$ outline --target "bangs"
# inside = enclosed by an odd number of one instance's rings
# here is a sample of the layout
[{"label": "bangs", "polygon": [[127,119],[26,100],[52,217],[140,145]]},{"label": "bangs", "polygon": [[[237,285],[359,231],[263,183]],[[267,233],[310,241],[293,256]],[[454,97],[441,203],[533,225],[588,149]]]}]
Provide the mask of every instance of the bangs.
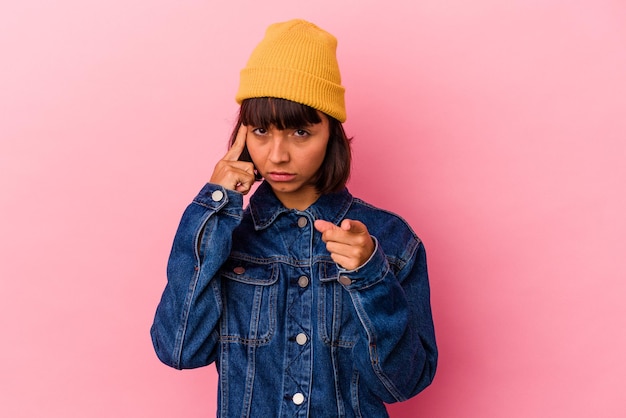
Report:
[{"label": "bangs", "polygon": [[242,102],[240,110],[240,122],[246,125],[266,129],[273,125],[278,130],[291,129],[295,129],[322,122],[317,110],[311,107],[285,99],[267,97],[246,99]]}]

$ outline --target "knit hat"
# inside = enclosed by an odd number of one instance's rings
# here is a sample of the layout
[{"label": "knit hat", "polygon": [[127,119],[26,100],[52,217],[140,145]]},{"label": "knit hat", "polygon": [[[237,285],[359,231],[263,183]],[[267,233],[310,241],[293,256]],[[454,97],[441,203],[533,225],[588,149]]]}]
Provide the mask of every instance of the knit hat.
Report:
[{"label": "knit hat", "polygon": [[282,98],[312,107],[342,122],[346,120],[344,93],[336,56],[337,41],[334,36],[306,20],[295,19],[285,22],[276,23],[269,26],[263,39],[252,52],[245,68],[241,71],[239,89],[236,95],[236,100],[240,105],[243,99],[265,97]]}]

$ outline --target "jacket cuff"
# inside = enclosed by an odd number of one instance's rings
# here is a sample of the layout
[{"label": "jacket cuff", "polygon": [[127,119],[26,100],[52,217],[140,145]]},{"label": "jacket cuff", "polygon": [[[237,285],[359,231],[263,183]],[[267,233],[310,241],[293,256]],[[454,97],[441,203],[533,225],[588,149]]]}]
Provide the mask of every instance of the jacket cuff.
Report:
[{"label": "jacket cuff", "polygon": [[206,183],[192,202],[208,208],[216,212],[221,210],[231,214],[240,216],[243,204],[243,195],[240,193],[233,190],[227,189],[219,185],[211,183]]},{"label": "jacket cuff", "polygon": [[372,286],[384,278],[389,269],[389,265],[385,255],[380,247],[377,239],[372,236],[375,244],[374,251],[368,260],[361,266],[353,270],[347,270],[339,267],[339,274],[338,281],[348,290],[360,290]]}]

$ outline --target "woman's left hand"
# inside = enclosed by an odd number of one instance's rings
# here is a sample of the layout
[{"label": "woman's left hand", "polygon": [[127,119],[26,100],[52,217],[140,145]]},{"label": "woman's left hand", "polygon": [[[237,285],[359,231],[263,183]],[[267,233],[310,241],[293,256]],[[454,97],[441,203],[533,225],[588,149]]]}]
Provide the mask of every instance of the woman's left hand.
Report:
[{"label": "woman's left hand", "polygon": [[322,240],[326,243],[326,247],[334,261],[343,268],[347,270],[354,270],[362,266],[371,256],[375,247],[374,242],[368,231],[367,227],[362,222],[348,219],[344,219],[339,226],[327,221],[317,219],[314,223],[315,228],[322,234]]}]

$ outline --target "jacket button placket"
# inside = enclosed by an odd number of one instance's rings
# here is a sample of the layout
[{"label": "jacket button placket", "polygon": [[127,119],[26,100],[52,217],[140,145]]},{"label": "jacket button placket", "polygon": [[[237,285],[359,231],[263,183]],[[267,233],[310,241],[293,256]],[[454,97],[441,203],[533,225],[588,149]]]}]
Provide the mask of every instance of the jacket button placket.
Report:
[{"label": "jacket button placket", "polygon": [[297,235],[288,251],[298,267],[291,267],[287,298],[286,332],[288,338],[285,363],[285,398],[288,403],[285,407],[290,411],[294,411],[294,416],[306,417],[308,412],[308,397],[312,375],[312,364],[310,339],[312,324],[312,296],[310,272],[312,267],[308,265],[311,255],[311,245],[312,223],[306,216],[293,214],[297,217],[291,232]]}]

